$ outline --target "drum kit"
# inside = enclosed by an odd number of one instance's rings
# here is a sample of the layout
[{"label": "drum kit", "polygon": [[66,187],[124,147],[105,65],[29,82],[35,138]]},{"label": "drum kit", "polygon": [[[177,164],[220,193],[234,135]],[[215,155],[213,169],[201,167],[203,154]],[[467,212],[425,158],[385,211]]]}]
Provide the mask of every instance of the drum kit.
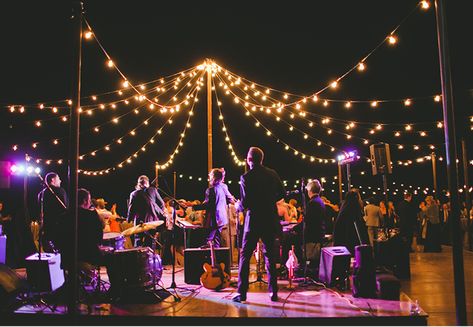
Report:
[{"label": "drum kit", "polygon": [[125,237],[148,232],[156,229],[165,222],[160,220],[141,224],[129,228],[120,233],[114,232],[110,232],[104,233],[103,238],[102,245],[100,249],[103,254],[111,256],[110,263],[114,277],[112,283],[116,283],[119,289],[127,288],[129,289],[136,288],[145,288],[151,286],[155,287],[157,282],[161,280],[163,268],[161,258],[155,251],[157,241],[153,237],[153,249],[149,247],[138,247],[125,249]]}]

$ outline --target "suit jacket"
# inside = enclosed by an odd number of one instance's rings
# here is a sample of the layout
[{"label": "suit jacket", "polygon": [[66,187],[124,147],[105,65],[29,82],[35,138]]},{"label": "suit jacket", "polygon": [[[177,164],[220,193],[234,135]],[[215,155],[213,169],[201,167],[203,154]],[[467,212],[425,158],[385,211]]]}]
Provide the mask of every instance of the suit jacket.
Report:
[{"label": "suit jacket", "polygon": [[413,203],[412,200],[409,202],[403,199],[397,206],[397,212],[399,216],[400,223],[399,224],[401,234],[406,235],[411,234],[415,231],[417,223],[417,214],[418,210]]},{"label": "suit jacket", "polygon": [[151,186],[151,187],[133,191],[130,195],[129,203],[127,220],[131,222],[135,221],[136,223],[141,222],[148,222],[158,220],[165,220],[164,211],[165,204],[155,187]]},{"label": "suit jacket", "polygon": [[383,216],[381,212],[380,207],[372,204],[369,204],[364,207],[364,219],[366,223],[366,226],[371,227],[378,227],[382,226]]},{"label": "suit jacket", "polygon": [[317,195],[312,197],[307,205],[306,213],[305,218],[305,243],[319,243],[323,240],[325,232],[325,205],[321,197]]},{"label": "suit jacket", "polygon": [[[43,227],[46,234],[53,230],[58,229],[60,224],[62,223],[66,216],[67,209],[62,206],[54,195],[50,191],[48,188],[44,188],[38,195],[38,202],[40,210],[40,214],[43,213]],[[68,208],[68,198],[65,190],[60,187],[50,186],[54,192]]]},{"label": "suit jacket", "polygon": [[214,228],[224,226],[228,224],[228,203],[234,198],[228,189],[227,185],[223,183],[220,183],[214,186],[207,188],[205,195],[205,199],[202,204],[193,206],[194,210],[206,210],[206,218],[204,223],[204,227],[209,228]]},{"label": "suit jacket", "polygon": [[240,210],[246,210],[244,226],[244,232],[269,233],[276,233],[281,229],[277,209],[276,202],[284,198],[285,194],[284,187],[278,175],[274,170],[261,165],[257,165],[240,177],[240,196],[241,204]]}]

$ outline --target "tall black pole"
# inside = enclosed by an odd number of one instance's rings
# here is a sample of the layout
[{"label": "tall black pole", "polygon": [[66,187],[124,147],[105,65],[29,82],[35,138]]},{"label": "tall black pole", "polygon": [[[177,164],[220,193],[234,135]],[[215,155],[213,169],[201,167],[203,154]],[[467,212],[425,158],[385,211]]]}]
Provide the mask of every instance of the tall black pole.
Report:
[{"label": "tall black pole", "polygon": [[350,190],[351,188],[351,176],[350,167],[350,163],[348,163],[346,164],[347,180],[347,194]]},{"label": "tall black pole", "polygon": [[446,152],[447,174],[450,194],[451,210],[450,223],[452,234],[454,279],[456,310],[456,319],[457,325],[466,325],[467,323],[464,273],[463,250],[460,233],[460,215],[458,185],[457,152],[456,143],[454,113],[453,96],[453,90],[451,76],[447,30],[445,0],[435,0],[435,4],[440,70],[442,95],[443,114],[444,122],[444,132],[446,148]]},{"label": "tall black pole", "polygon": [[70,136],[69,159],[69,182],[70,192],[69,211],[72,222],[72,230],[70,230],[71,264],[68,281],[69,287],[68,308],[68,312],[71,316],[76,314],[78,298],[77,258],[77,237],[78,215],[78,201],[77,197],[78,185],[79,153],[79,134],[80,118],[79,114],[80,102],[81,72],[82,21],[83,9],[83,3],[80,1],[73,1],[72,30],[73,49],[72,64],[72,95],[71,97],[72,103],[70,115]]},{"label": "tall black pole", "polygon": [[437,177],[436,160],[436,156],[435,152],[432,152],[431,155],[432,170],[433,178],[433,186],[436,200],[437,199],[439,198],[438,195]]},{"label": "tall black pole", "polygon": [[473,250],[473,244],[471,240],[472,234],[471,236],[470,229],[471,223],[470,219],[471,201],[469,190],[469,184],[468,163],[467,150],[466,141],[463,137],[461,142],[462,148],[462,154],[463,170],[464,184],[466,211],[467,224],[468,244],[469,251]]}]

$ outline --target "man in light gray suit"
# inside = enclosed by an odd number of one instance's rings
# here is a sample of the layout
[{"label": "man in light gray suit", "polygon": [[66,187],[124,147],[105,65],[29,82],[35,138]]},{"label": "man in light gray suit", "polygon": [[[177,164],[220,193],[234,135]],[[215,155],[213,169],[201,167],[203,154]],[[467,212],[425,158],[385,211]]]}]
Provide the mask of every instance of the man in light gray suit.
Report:
[{"label": "man in light gray suit", "polygon": [[368,231],[369,238],[370,244],[373,248],[373,243],[375,238],[377,238],[377,230],[382,226],[383,218],[380,208],[376,203],[376,201],[373,197],[367,200],[368,204],[364,208],[364,218]]}]

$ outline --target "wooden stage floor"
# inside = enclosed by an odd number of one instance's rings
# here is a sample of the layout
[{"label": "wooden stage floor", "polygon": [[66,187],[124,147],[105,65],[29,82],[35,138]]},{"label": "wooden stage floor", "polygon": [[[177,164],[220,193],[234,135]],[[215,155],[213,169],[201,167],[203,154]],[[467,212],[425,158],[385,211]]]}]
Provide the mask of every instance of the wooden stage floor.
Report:
[{"label": "wooden stage floor", "polygon": [[[427,315],[420,307],[417,315],[411,315],[412,300],[403,292],[400,301],[391,301],[375,299],[353,298],[350,291],[342,292],[315,285],[290,289],[286,280],[279,280],[279,302],[271,302],[267,292],[267,286],[260,282],[251,284],[246,303],[236,303],[231,300],[237,290],[233,286],[218,292],[208,290],[197,285],[184,284],[184,269],[177,266],[175,277],[177,294],[181,301],[175,301],[174,296],[169,296],[162,301],[149,303],[150,296],[140,304],[136,300],[133,304],[103,303],[81,304],[79,316],[73,320],[65,314],[66,308],[60,304],[53,314],[47,307],[22,306],[14,313],[12,324],[94,324],[154,325],[187,324],[209,325],[216,324],[234,325],[253,324],[263,324],[280,325],[285,324],[304,325],[427,325]],[[172,276],[170,266],[166,266],[160,283],[166,287],[171,286]],[[236,271],[232,271],[232,281],[236,282],[237,278]],[[250,275],[250,281],[255,280],[256,276],[254,272]]]}]

